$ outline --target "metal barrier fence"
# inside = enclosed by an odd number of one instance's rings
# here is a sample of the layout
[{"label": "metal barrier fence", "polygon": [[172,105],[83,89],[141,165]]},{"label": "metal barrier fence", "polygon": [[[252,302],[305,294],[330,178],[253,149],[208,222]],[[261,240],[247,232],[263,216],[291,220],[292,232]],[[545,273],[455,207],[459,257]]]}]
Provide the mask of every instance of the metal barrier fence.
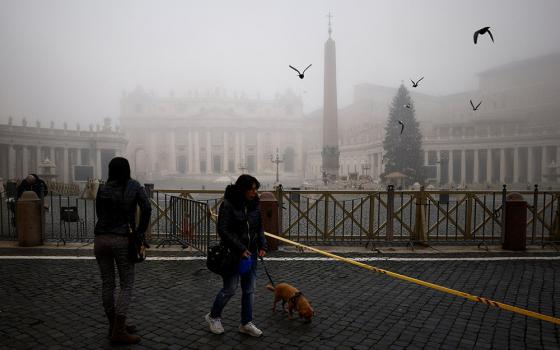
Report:
[{"label": "metal barrier fence", "polygon": [[191,247],[206,255],[210,240],[210,222],[208,204],[206,203],[182,197],[164,194],[161,196],[157,192],[154,199],[152,197],[152,204],[155,210],[155,221],[153,217],[150,227],[149,239],[157,244],[157,247],[176,244],[180,245],[184,248]]},{"label": "metal barrier fence", "polygon": [[[280,186],[275,193],[280,209],[280,235],[295,241],[314,245],[343,244],[351,245],[388,242],[414,243],[418,241],[436,243],[475,244],[499,244],[502,240],[504,218],[503,203],[508,193],[506,187],[501,191],[395,191],[391,186],[385,191],[337,191],[283,190]],[[174,244],[192,247],[203,252],[210,243],[217,240],[215,220],[208,212],[216,213],[222,200],[223,190],[167,190],[152,190],[151,197],[153,208],[148,239],[159,246]],[[45,239],[59,242],[92,240],[96,217],[94,200],[57,194],[51,194],[45,198],[50,208],[46,211]],[[536,185],[534,191],[518,191],[528,203],[527,222],[527,242],[534,245],[560,241],[560,191],[540,191]],[[0,207],[0,239],[16,240],[17,235],[12,224],[13,214],[3,196]]]},{"label": "metal barrier fence", "polygon": [[[502,240],[504,217],[503,204],[508,193],[505,185],[501,191],[396,191],[390,185],[386,191],[327,191],[305,190],[283,190],[280,186],[275,192],[281,211],[280,235],[295,241],[310,244],[347,244],[351,245],[387,242],[413,243],[418,242],[465,244],[499,244]],[[525,191],[519,192],[528,203],[527,240],[528,244],[545,244],[560,241],[560,191],[540,191],[536,185],[534,191]],[[210,210],[215,213],[222,200],[223,191],[215,190],[163,190],[154,190],[160,196],[173,194],[207,203]],[[217,239],[215,225],[211,225],[210,236],[212,240]]]}]

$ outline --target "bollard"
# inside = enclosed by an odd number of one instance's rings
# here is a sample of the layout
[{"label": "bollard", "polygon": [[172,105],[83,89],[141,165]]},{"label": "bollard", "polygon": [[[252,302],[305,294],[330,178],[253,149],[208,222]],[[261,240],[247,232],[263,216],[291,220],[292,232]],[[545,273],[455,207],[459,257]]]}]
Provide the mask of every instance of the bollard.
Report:
[{"label": "bollard", "polygon": [[428,237],[426,232],[425,213],[425,207],[427,204],[427,199],[426,195],[424,191],[424,186],[421,186],[420,191],[415,193],[415,202],[416,206],[415,215],[415,225],[414,225],[412,241],[422,243],[427,243]]},{"label": "bollard", "polygon": [[511,193],[506,197],[505,204],[505,209],[504,240],[502,246],[503,249],[514,250],[518,251],[522,250],[526,250],[527,220],[527,203],[519,193]]},{"label": "bollard", "polygon": [[42,229],[43,222],[42,213],[42,202],[34,191],[25,191],[16,203],[16,227],[19,245],[24,247],[41,245],[43,244]]},{"label": "bollard", "polygon": [[[270,232],[279,232],[279,227],[278,202],[276,198],[272,192],[263,192],[260,196],[260,207],[262,224],[265,231]],[[269,252],[278,250],[278,240],[272,238],[266,237]]]}]

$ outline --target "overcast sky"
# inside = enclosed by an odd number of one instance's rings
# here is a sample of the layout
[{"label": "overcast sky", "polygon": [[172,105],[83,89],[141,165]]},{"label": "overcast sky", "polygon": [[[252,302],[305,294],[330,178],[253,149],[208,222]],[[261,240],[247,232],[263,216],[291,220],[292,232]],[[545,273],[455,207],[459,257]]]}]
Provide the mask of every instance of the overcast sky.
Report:
[{"label": "overcast sky", "polygon": [[[426,77],[421,84],[422,92],[439,96],[476,88],[476,73],[496,65],[560,50],[560,0],[511,0],[457,1],[451,0],[371,1],[208,1],[28,0],[0,0],[0,121],[5,122],[11,114],[19,125],[20,119],[68,121],[72,129],[77,120],[85,125],[107,117],[118,118],[121,93],[139,86],[160,96],[168,96],[172,89],[178,97],[193,89],[223,88],[265,98],[288,89],[302,95],[306,113],[322,106],[323,62],[323,45],[328,36],[326,13],[333,13],[333,37],[336,41],[339,101],[341,107],[352,102],[353,85],[364,82],[392,86],[412,78]],[[491,26],[496,41],[494,45],[484,36],[475,47],[472,40],[473,31],[484,26]],[[289,64],[304,68],[309,62],[313,64],[302,81],[288,68]]]}]

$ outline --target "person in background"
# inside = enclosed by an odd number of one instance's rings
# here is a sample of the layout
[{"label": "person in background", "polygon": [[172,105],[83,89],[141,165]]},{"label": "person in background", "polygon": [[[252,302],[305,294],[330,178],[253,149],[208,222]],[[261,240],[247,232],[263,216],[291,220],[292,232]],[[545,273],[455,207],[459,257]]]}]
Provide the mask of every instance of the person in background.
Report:
[{"label": "person in background", "polygon": [[[97,194],[96,207],[98,219],[95,227],[94,252],[100,270],[102,282],[102,302],[109,324],[109,337],[113,343],[132,344],[140,342],[140,337],[131,333],[135,333],[135,327],[126,325],[126,317],[131,298],[135,275],[134,271],[135,265],[129,259],[128,253],[129,235],[136,235],[142,240],[148,227],[151,214],[151,205],[144,188],[135,180],[131,179],[129,162],[125,158],[115,157],[109,163],[108,179],[106,184],[99,187]],[[120,283],[120,291],[115,304],[115,264],[118,271]],[[135,221],[137,207],[141,208],[138,226]]]},{"label": "person in background", "polygon": [[43,198],[47,196],[48,192],[48,188],[44,180],[40,179],[38,175],[34,173],[30,174],[24,179],[20,183],[17,188],[17,199],[19,199],[23,193],[23,192],[28,191],[32,191],[36,193],[39,198]]}]

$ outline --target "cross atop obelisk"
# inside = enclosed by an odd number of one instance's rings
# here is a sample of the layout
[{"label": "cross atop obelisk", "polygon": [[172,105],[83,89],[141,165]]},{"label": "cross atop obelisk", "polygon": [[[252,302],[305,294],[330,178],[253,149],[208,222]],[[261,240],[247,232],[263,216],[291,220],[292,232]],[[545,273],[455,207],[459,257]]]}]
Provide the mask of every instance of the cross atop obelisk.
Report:
[{"label": "cross atop obelisk", "polygon": [[329,12],[327,16],[325,17],[328,17],[329,22],[328,23],[328,28],[329,38],[331,38],[332,29],[331,26],[331,18],[333,17],[330,12]]}]

